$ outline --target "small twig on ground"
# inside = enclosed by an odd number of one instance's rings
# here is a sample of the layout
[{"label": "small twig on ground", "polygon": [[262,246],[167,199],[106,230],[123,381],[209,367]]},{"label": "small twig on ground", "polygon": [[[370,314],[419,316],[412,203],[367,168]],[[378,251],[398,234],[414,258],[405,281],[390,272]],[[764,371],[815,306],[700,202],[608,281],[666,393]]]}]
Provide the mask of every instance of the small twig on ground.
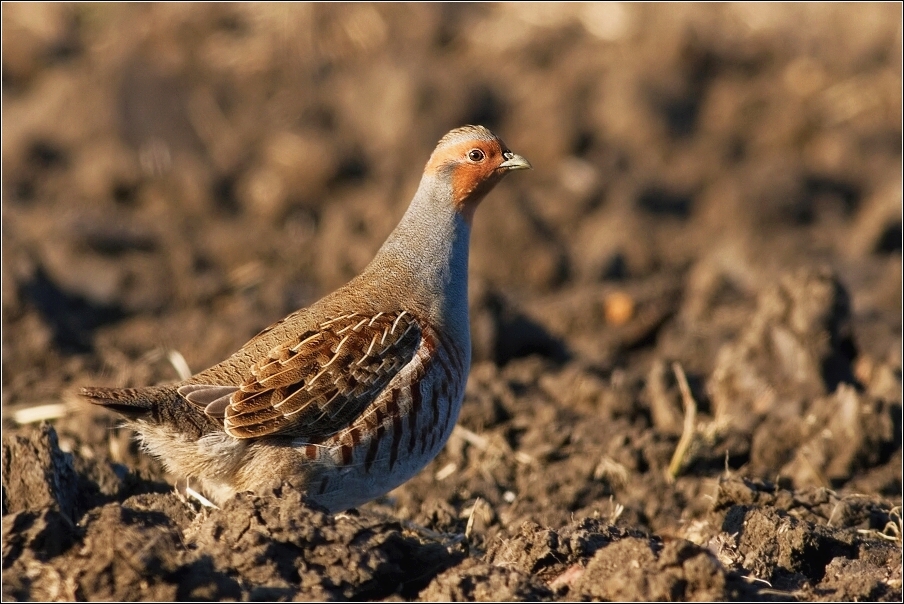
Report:
[{"label": "small twig on ground", "polygon": [[608,523],[613,526],[621,516],[625,509],[624,505],[614,502],[614,496],[610,495],[609,502],[612,509],[608,518]]},{"label": "small twig on ground", "polygon": [[671,483],[676,479],[686,462],[686,457],[695,437],[696,424],[697,404],[692,394],[682,367],[677,361],[671,365],[681,391],[684,410],[684,418],[683,431],[669,465],[666,477],[667,481]]},{"label": "small twig on ground", "polygon": [[901,506],[894,506],[889,513],[889,520],[881,531],[874,529],[858,529],[857,532],[861,534],[873,536],[887,541],[901,543],[904,524],[902,521],[901,510]]},{"label": "small twig on ground", "polygon": [[13,421],[20,425],[35,423],[46,420],[57,419],[68,414],[70,406],[66,403],[50,403],[15,410],[11,413]]},{"label": "small twig on ground", "polygon": [[467,521],[464,535],[466,540],[470,541],[473,530],[474,521],[475,513],[479,505],[483,503],[479,496],[475,501],[472,507]]},{"label": "small twig on ground", "polygon": [[436,481],[440,481],[444,480],[455,473],[459,467],[454,462],[450,462],[442,468],[436,472],[435,477]]},{"label": "small twig on ground", "polygon": [[187,496],[194,499],[199,502],[202,506],[215,509],[221,509],[208,499],[201,494],[190,487],[186,485],[185,492]]}]

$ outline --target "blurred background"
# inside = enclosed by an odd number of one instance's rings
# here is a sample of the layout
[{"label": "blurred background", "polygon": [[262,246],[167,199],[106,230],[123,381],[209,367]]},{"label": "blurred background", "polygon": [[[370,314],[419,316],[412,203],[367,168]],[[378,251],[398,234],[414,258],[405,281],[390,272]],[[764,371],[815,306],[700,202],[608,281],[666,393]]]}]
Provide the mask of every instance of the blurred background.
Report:
[{"label": "blurred background", "polygon": [[161,350],[179,350],[194,372],[218,361],[267,324],[340,285],[364,267],[407,206],[434,143],[449,129],[468,123],[487,125],[535,167],[506,181],[484,202],[475,219],[471,265],[475,360],[501,365],[533,353],[559,361],[576,358],[606,375],[617,369],[644,375],[652,358],[677,358],[702,379],[713,370],[717,349],[746,325],[759,293],[789,270],[826,266],[848,293],[854,329],[847,360],[869,358],[865,371],[886,362],[900,373],[901,295],[901,7],[897,4],[302,4],[4,4],[2,25],[3,401],[6,406],[51,401],[71,385],[90,381],[133,386],[177,377]]}]

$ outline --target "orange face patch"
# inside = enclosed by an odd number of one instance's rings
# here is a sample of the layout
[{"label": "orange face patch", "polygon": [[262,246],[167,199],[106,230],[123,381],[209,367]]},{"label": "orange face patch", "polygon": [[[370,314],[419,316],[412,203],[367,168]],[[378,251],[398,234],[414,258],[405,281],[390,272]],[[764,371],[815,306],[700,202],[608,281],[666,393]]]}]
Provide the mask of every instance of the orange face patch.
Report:
[{"label": "orange face patch", "polygon": [[476,140],[464,140],[436,150],[425,168],[426,173],[438,175],[442,173],[449,179],[453,195],[453,200],[458,210],[468,219],[472,216],[477,204],[501,176],[503,171],[498,168],[504,162],[503,149],[498,141]]}]

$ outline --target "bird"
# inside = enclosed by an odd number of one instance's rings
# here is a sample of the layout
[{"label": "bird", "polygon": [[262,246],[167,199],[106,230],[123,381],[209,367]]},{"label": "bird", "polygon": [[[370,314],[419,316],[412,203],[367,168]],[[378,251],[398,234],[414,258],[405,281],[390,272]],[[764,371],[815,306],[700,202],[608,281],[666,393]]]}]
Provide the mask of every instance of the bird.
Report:
[{"label": "bird", "polygon": [[425,166],[420,183],[403,217],[365,269],[344,286],[262,330],[227,359],[180,382],[139,388],[82,387],[78,393],[89,402],[119,413],[135,434],[145,452],[161,460],[168,471],[197,485],[213,502],[222,505],[240,491],[260,493],[286,482],[302,487],[307,500],[333,513],[359,506],[381,496],[413,477],[441,451],[457,421],[472,360],[467,290],[470,234],[476,207],[507,173],[532,167],[486,127],[471,125],[453,129],[440,139]]}]

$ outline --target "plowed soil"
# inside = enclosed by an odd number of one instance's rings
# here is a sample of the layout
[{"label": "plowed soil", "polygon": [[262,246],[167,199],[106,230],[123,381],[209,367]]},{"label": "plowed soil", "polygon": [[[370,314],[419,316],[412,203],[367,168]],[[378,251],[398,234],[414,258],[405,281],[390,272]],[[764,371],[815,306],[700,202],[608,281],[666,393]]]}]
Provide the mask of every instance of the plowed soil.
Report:
[{"label": "plowed soil", "polygon": [[[520,5],[40,5],[3,3],[2,255],[3,599],[8,600],[889,600],[902,599],[902,9],[898,3],[867,5]],[[204,507],[136,445],[114,417],[74,399],[79,385],[137,386],[163,382],[220,361],[265,326],[341,285],[363,268],[407,207],[428,155],[446,130],[468,123],[487,125],[535,166],[503,182],[478,210],[473,231],[470,288],[474,359],[459,427],[440,456],[408,484],[359,509],[332,516],[310,507],[289,484],[272,493],[240,494],[221,509]]]}]

